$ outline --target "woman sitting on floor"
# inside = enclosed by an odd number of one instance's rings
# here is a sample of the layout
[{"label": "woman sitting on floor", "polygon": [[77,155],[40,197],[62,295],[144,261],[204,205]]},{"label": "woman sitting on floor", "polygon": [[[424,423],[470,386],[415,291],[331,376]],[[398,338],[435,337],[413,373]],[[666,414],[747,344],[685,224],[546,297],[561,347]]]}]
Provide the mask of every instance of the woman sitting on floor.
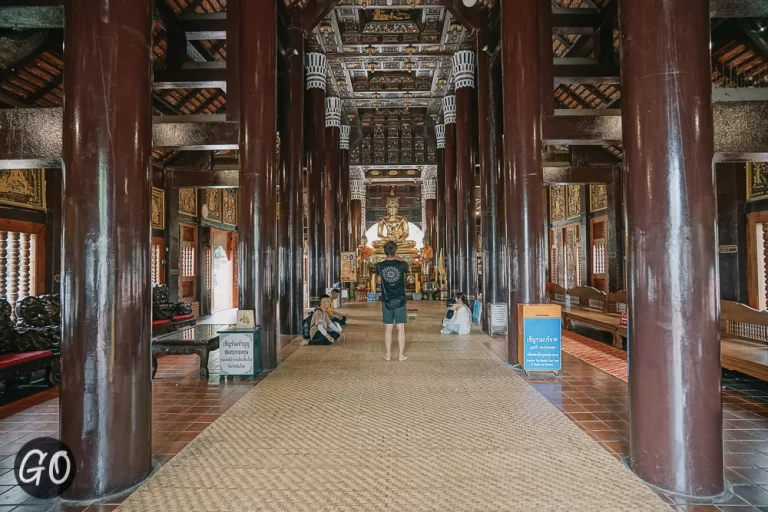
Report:
[{"label": "woman sitting on floor", "polygon": [[310,331],[310,340],[302,342],[311,345],[330,345],[338,340],[344,338],[341,334],[342,330],[339,325],[331,320],[328,313],[331,302],[329,295],[325,294],[321,296],[320,305],[315,310],[312,317]]},{"label": "woman sitting on floor", "polygon": [[461,292],[457,292],[454,297],[455,299],[455,304],[449,307],[449,311],[453,312],[453,316],[442,319],[443,327],[440,334],[453,334],[466,335],[470,334],[471,326],[471,311],[465,294]]}]

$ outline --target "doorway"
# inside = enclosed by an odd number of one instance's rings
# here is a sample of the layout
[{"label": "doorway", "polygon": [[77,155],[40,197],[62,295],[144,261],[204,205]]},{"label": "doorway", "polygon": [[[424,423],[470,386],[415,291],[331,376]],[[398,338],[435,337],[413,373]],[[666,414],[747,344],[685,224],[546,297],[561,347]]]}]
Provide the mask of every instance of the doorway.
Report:
[{"label": "doorway", "polygon": [[211,314],[236,307],[233,299],[236,295],[235,282],[235,255],[237,250],[231,233],[227,231],[211,228]]}]

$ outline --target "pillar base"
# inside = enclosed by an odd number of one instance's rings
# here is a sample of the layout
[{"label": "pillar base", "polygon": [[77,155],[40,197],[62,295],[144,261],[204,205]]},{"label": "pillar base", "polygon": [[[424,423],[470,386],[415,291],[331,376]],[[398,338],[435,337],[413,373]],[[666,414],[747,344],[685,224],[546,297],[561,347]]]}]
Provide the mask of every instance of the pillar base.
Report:
[{"label": "pillar base", "polygon": [[724,485],[724,492],[713,496],[693,496],[665,489],[646,481],[636,474],[630,463],[629,456],[621,458],[621,462],[650,488],[659,493],[672,497],[682,499],[686,501],[698,504],[710,504],[714,505],[727,503],[734,495],[733,486],[729,481],[723,477]]},{"label": "pillar base", "polygon": [[88,507],[92,505],[96,505],[113,503],[118,499],[125,498],[134,492],[148,481],[161,467],[160,463],[151,458],[151,468],[147,475],[139,481],[130,487],[122,491],[98,498],[87,500],[72,500],[61,497],[56,500],[57,504],[61,504],[74,507]]}]

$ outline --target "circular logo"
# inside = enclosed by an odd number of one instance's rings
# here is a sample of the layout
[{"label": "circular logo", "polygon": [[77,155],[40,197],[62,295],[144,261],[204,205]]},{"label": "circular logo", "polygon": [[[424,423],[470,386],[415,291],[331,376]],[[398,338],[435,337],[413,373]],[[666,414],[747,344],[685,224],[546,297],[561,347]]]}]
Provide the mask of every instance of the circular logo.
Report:
[{"label": "circular logo", "polygon": [[390,284],[396,284],[400,280],[401,274],[399,270],[395,267],[390,266],[382,268],[382,279],[386,282]]},{"label": "circular logo", "polygon": [[34,439],[28,442],[20,449],[15,458],[14,467],[14,474],[19,485],[29,495],[39,499],[51,499],[62,495],[71,485],[74,480],[76,472],[76,465],[72,451],[59,440],[46,437]]}]

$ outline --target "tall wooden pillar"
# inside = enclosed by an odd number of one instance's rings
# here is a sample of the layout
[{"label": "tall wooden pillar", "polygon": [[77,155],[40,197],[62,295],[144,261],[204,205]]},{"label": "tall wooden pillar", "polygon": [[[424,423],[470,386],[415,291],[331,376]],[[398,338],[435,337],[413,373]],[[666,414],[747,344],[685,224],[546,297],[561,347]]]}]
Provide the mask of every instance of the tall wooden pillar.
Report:
[{"label": "tall wooden pillar", "polygon": [[622,2],[620,8],[622,32],[623,124],[627,186],[626,200],[628,239],[629,345],[630,465],[639,477],[660,488],[685,495],[712,496],[724,491],[720,351],[718,328],[719,303],[716,255],[716,205],[713,166],[714,151],[711,79],[709,2],[705,0],[669,0],[662,2]]},{"label": "tall wooden pillar", "polygon": [[350,180],[350,223],[351,235],[350,250],[354,250],[360,246],[361,238],[365,231],[365,223],[363,215],[363,207],[365,200],[365,184],[364,180]]},{"label": "tall wooden pillar", "polygon": [[445,262],[447,269],[448,290],[450,294],[460,290],[458,266],[457,212],[456,180],[457,176],[455,143],[456,139],[456,101],[455,96],[445,96],[443,100],[445,135],[445,148],[444,152],[445,168],[445,219],[446,223]]},{"label": "tall wooden pillar", "polygon": [[238,267],[239,309],[254,310],[255,324],[261,326],[261,362],[263,371],[269,371],[276,366],[277,328],[276,266],[277,262],[275,191],[276,129],[276,4],[269,0],[253,0],[241,3],[240,57],[241,75],[240,100],[240,161],[238,235],[239,262]]},{"label": "tall wooden pillar", "polygon": [[518,330],[517,304],[543,303],[545,298],[545,249],[544,245],[545,221],[542,200],[543,181],[541,163],[541,107],[540,100],[538,0],[521,0],[513,4],[503,2],[501,8],[504,117],[504,163],[508,179],[506,185],[507,256],[509,260],[508,339],[508,359],[511,364],[517,364]]},{"label": "tall wooden pillar", "polygon": [[151,108],[153,3],[149,0],[72,0],[66,11],[65,91],[63,128],[63,178],[62,364],[60,430],[61,440],[73,451],[79,472],[65,497],[76,500],[94,499],[123,491],[143,480],[151,471],[151,394],[150,355],[151,323],[150,238],[152,113]]},{"label": "tall wooden pillar", "polygon": [[500,144],[500,123],[498,117],[498,101],[496,87],[496,75],[492,73],[491,58],[482,48],[487,45],[488,30],[481,30],[478,35],[477,45],[478,49],[478,116],[480,179],[480,210],[483,272],[482,285],[483,300],[487,314],[483,315],[483,329],[490,333],[490,304],[503,303],[507,302],[504,266],[508,264],[504,256],[506,252],[505,231],[498,205],[503,204],[504,184],[500,177],[498,152]]},{"label": "tall wooden pillar", "polygon": [[315,304],[319,296],[325,292],[326,274],[324,207],[325,196],[324,190],[325,126],[325,96],[327,59],[324,54],[311,52],[306,55],[306,82],[307,92],[306,103],[307,117],[306,138],[307,156],[307,234],[308,256],[308,292],[311,304]]},{"label": "tall wooden pillar", "polygon": [[304,239],[303,226],[304,215],[303,204],[303,160],[304,78],[304,43],[302,33],[296,29],[291,29],[293,51],[288,58],[288,67],[286,75],[287,88],[283,114],[280,118],[280,131],[283,144],[283,163],[281,167],[282,177],[280,184],[280,213],[278,233],[280,264],[278,268],[280,297],[279,298],[280,330],[282,334],[292,335],[300,333],[303,316],[303,244]]},{"label": "tall wooden pillar", "polygon": [[340,280],[340,240],[339,225],[337,221],[337,215],[338,193],[340,172],[339,168],[340,156],[340,135],[341,101],[339,97],[325,97],[325,135],[326,139],[324,177],[324,214],[323,223],[325,230],[325,254],[326,264],[325,287],[330,287]]},{"label": "tall wooden pillar", "polygon": [[350,213],[351,205],[349,147],[350,125],[340,125],[340,162],[339,167],[340,171],[338,193],[338,205],[337,216],[339,227],[340,251],[353,251],[358,246],[353,244],[350,220],[351,211]]},{"label": "tall wooden pillar", "polygon": [[477,295],[477,244],[475,198],[474,130],[474,115],[475,59],[474,51],[462,50],[454,54],[453,61],[456,101],[456,187],[457,201],[456,205],[459,287],[470,299]]},{"label": "tall wooden pillar", "polygon": [[437,148],[436,205],[437,217],[436,224],[436,237],[432,242],[437,263],[441,254],[445,255],[446,223],[445,194],[446,190],[445,175],[445,124],[435,125],[436,144]]},{"label": "tall wooden pillar", "polygon": [[422,199],[425,213],[424,218],[424,226],[423,231],[428,240],[430,246],[434,249],[434,244],[437,237],[437,187],[436,178],[428,178],[422,181]]}]

